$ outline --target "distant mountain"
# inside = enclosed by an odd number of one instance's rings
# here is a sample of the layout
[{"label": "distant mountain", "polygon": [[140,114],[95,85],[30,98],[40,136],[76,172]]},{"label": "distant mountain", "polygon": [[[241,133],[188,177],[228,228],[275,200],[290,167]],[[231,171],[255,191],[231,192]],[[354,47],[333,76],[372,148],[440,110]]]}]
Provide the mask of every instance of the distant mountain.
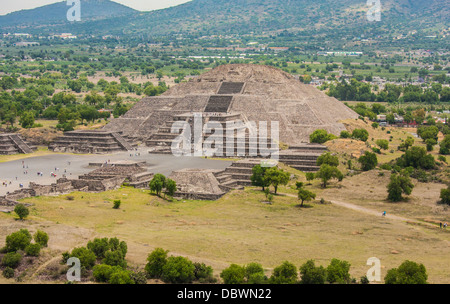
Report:
[{"label": "distant mountain", "polygon": [[[369,8],[366,0],[202,0],[195,0],[170,8],[148,12],[138,12],[110,1],[84,0],[82,4],[83,21],[70,24],[66,22],[49,22],[51,16],[57,20],[64,18],[67,7],[65,3],[52,5],[30,11],[14,13],[0,18],[0,30],[15,23],[30,32],[42,32],[67,31],[79,34],[117,34],[149,36],[180,34],[196,35],[228,34],[237,33],[242,34],[279,32],[284,30],[324,33],[333,38],[345,33],[357,36],[368,32],[374,36],[389,33],[409,33],[407,31],[445,28],[449,27],[450,6],[448,0],[381,0],[382,10],[380,22],[369,22],[366,15]],[[39,28],[29,26],[30,22],[41,24]],[[117,17],[107,19],[108,14]],[[94,18],[103,18],[100,20],[91,20]]]},{"label": "distant mountain", "polygon": [[[67,5],[67,1],[63,1],[57,3],[44,6],[33,9],[17,11],[0,17],[0,28],[24,27],[29,28],[50,26],[70,24],[67,20],[67,12],[71,7]],[[81,17],[85,22],[100,19],[114,18],[115,17],[124,16],[136,13],[137,11],[121,4],[108,0],[81,0]]]}]

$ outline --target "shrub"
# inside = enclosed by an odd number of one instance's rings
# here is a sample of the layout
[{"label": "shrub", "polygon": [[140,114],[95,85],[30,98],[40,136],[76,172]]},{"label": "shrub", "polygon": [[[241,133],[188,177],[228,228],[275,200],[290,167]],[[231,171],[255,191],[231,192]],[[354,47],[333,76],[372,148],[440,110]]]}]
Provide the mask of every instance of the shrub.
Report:
[{"label": "shrub", "polygon": [[14,277],[15,275],[15,270],[10,267],[6,267],[3,271],[2,273],[5,278],[9,279]]},{"label": "shrub", "polygon": [[131,279],[130,274],[128,271],[124,270],[120,270],[112,273],[109,282],[111,284],[134,284],[134,281]]},{"label": "shrub", "polygon": [[302,265],[299,269],[300,269],[301,283],[304,284],[324,284],[326,280],[327,277],[325,268],[322,266],[316,267],[314,261],[312,260],[308,260],[307,262]]},{"label": "shrub", "polygon": [[298,278],[297,269],[295,265],[289,262],[285,261],[279,266],[275,268],[271,277],[270,278],[270,283],[277,284],[293,284],[297,282]]},{"label": "shrub", "polygon": [[332,259],[330,265],[326,268],[327,276],[327,281],[331,283],[338,283],[342,284],[345,283],[350,283],[350,275],[349,273],[350,265],[347,261],[343,261],[336,259]]},{"label": "shrub", "polygon": [[379,124],[377,122],[373,122],[371,126],[375,129],[379,127]]},{"label": "shrub", "polygon": [[385,284],[426,284],[428,277],[425,266],[423,264],[419,264],[411,261],[406,260],[400,265],[398,269],[395,268],[388,271],[385,277]]},{"label": "shrub", "polygon": [[352,136],[353,138],[358,139],[362,141],[366,142],[369,136],[369,134],[367,130],[365,129],[355,129],[354,131],[353,129]]},{"label": "shrub", "polygon": [[388,140],[380,139],[376,141],[376,143],[380,148],[384,150],[388,150],[389,148],[389,142]]},{"label": "shrub", "polygon": [[112,266],[103,264],[98,264],[100,265],[95,265],[93,268],[93,276],[95,281],[98,282],[107,282],[109,281],[111,276],[114,271]]},{"label": "shrub", "polygon": [[315,130],[310,136],[310,142],[313,143],[317,143],[321,144],[326,142],[327,141],[332,140],[337,138],[336,136],[332,134],[328,134],[328,133],[326,130],[322,129],[317,129],[319,130]]},{"label": "shrub", "polygon": [[410,195],[414,186],[411,181],[409,177],[404,174],[396,175],[398,174],[392,174],[390,178],[390,182],[387,187],[388,191],[388,200],[395,202],[401,201],[403,199],[402,197],[402,193],[404,193],[408,195]]},{"label": "shrub", "polygon": [[117,250],[113,251],[109,251],[105,253],[105,257],[102,261],[102,263],[107,265],[114,266],[118,266],[124,269],[127,267],[127,262],[126,264],[125,258],[123,254],[120,250]]},{"label": "shrub", "polygon": [[29,210],[28,209],[25,205],[21,204],[17,204],[14,209],[14,212],[19,216],[20,220],[22,220],[26,218],[29,214]]},{"label": "shrub", "polygon": [[380,167],[380,169],[386,170],[390,170],[388,171],[392,170],[392,166],[390,164],[386,163],[384,165],[383,163]]},{"label": "shrub", "polygon": [[415,146],[405,152],[405,154],[398,158],[396,164],[402,168],[411,167],[418,169],[422,169],[426,170],[430,169],[434,169],[436,165],[434,157],[426,152],[425,148]]},{"label": "shrub", "polygon": [[24,250],[30,243],[32,238],[28,230],[24,229],[21,229],[21,230],[11,234],[10,235],[6,237],[6,248],[8,252],[10,252],[20,250]]},{"label": "shrub", "polygon": [[439,155],[438,158],[438,160],[442,162],[447,163],[446,157],[442,155]]},{"label": "shrub", "polygon": [[231,264],[228,268],[224,269],[221,273],[220,276],[223,280],[225,284],[240,284],[244,283],[246,271],[245,268],[236,264]]},{"label": "shrub", "polygon": [[194,272],[195,280],[197,280],[202,283],[212,283],[216,281],[213,277],[213,270],[211,266],[207,266],[203,263],[194,263]]},{"label": "shrub", "polygon": [[360,279],[360,283],[363,284],[369,284],[370,281],[369,280],[367,277],[368,276],[362,276]]},{"label": "shrub", "polygon": [[450,134],[446,134],[448,135],[445,135],[444,139],[440,144],[440,148],[439,153],[445,155],[446,155],[450,154]]},{"label": "shrub", "polygon": [[143,285],[143,284],[147,284],[147,280],[146,275],[144,272],[134,272],[130,271],[129,274],[130,277],[132,281],[136,284]]},{"label": "shrub", "polygon": [[22,255],[18,253],[14,252],[10,252],[6,254],[5,254],[2,260],[2,265],[7,267],[14,268],[18,267],[22,258]]},{"label": "shrub", "polygon": [[264,273],[264,270],[261,264],[255,263],[249,263],[245,268],[245,277],[247,281],[247,283],[252,284],[262,284],[267,282],[267,278]]},{"label": "shrub", "polygon": [[188,259],[184,257],[174,257],[172,256],[167,259],[166,263],[163,267],[162,275],[161,277],[164,282],[169,283],[191,283],[195,278],[195,267],[193,263]]},{"label": "shrub", "polygon": [[70,257],[74,257],[79,259],[80,261],[81,266],[87,268],[85,269],[90,269],[94,266],[96,261],[96,257],[94,253],[85,247],[80,247],[72,250]]},{"label": "shrub", "polygon": [[48,245],[48,243],[49,237],[47,233],[39,230],[37,230],[33,237],[35,242],[41,246],[42,247],[47,247]]},{"label": "shrub", "polygon": [[343,139],[347,138],[350,138],[351,136],[350,132],[344,130],[344,132],[343,130],[340,134],[340,138],[345,138]]},{"label": "shrub", "polygon": [[113,209],[119,209],[121,204],[121,200],[114,200],[114,204]]},{"label": "shrub", "polygon": [[450,184],[447,189],[441,189],[440,195],[441,203],[445,204],[450,205]]},{"label": "shrub", "polygon": [[321,155],[317,158],[317,166],[322,166],[320,165],[325,164],[336,167],[339,165],[339,160],[337,156],[333,156],[330,152],[328,152]]},{"label": "shrub", "polygon": [[38,257],[40,253],[41,246],[38,244],[29,244],[25,249],[25,253],[29,256],[31,256]]},{"label": "shrub", "polygon": [[360,156],[358,160],[358,161],[361,165],[362,170],[364,171],[368,171],[373,169],[377,166],[378,162],[376,154],[371,152],[365,151],[364,155]]},{"label": "shrub", "polygon": [[150,253],[147,259],[148,262],[145,267],[145,270],[149,277],[150,278],[161,278],[161,277],[163,270],[164,265],[167,263],[167,255],[168,251],[166,251],[161,248],[157,248],[151,253]]},{"label": "shrub", "polygon": [[108,238],[104,238],[98,239],[100,238],[96,238],[92,241],[87,242],[87,248],[93,252],[96,256],[97,258],[102,259],[105,257],[105,253],[109,250],[109,245]]}]

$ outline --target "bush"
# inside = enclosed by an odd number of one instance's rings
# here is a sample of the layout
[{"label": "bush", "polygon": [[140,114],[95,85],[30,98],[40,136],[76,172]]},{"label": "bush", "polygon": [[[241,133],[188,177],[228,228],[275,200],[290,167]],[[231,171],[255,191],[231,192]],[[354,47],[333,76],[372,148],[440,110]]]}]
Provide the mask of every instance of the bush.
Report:
[{"label": "bush", "polygon": [[70,257],[74,257],[79,259],[80,261],[81,266],[87,269],[91,269],[95,264],[96,260],[96,257],[94,253],[85,247],[80,247],[72,250]]},{"label": "bush", "polygon": [[326,268],[327,276],[327,281],[331,283],[338,283],[342,284],[345,283],[350,283],[350,275],[349,273],[350,265],[347,261],[343,261],[336,259],[332,259],[330,265]]},{"label": "bush", "polygon": [[131,279],[130,274],[128,271],[124,270],[119,270],[117,271],[112,273],[109,282],[111,284],[134,284],[134,281]]},{"label": "bush", "polygon": [[388,150],[389,148],[389,142],[388,140],[380,139],[376,141],[376,143],[380,148],[384,150]]},{"label": "bush", "polygon": [[444,138],[444,139],[440,144],[440,148],[439,153],[445,155],[446,155],[450,154],[450,134],[447,134]]},{"label": "bush", "polygon": [[6,237],[6,251],[11,252],[19,250],[24,250],[30,243],[32,238],[28,230],[24,229],[21,229],[20,231],[13,233]]},{"label": "bush", "polygon": [[109,251],[105,253],[105,257],[102,261],[102,263],[107,265],[114,266],[118,266],[124,269],[127,267],[127,262],[126,264],[125,258],[123,254],[120,250],[117,250],[113,251]]},{"label": "bush", "polygon": [[39,244],[29,244],[25,249],[25,253],[29,256],[39,257],[40,251],[41,248]]},{"label": "bush", "polygon": [[297,282],[298,278],[297,269],[295,265],[286,261],[279,266],[275,268],[272,275],[270,279],[270,283],[275,284],[293,284]]},{"label": "bush", "polygon": [[415,146],[405,152],[405,154],[398,158],[396,164],[402,168],[411,167],[418,169],[422,169],[426,170],[430,169],[434,169],[436,165],[434,157],[426,152],[425,148]]},{"label": "bush", "polygon": [[114,200],[114,204],[113,209],[119,209],[121,204],[121,200]]},{"label": "bush", "polygon": [[447,163],[446,157],[442,155],[439,155],[438,158],[438,160],[442,162]]},{"label": "bush", "polygon": [[364,276],[360,278],[360,284],[369,284],[370,282],[368,278],[366,277],[368,276]]},{"label": "bush", "polygon": [[186,283],[191,283],[195,278],[195,267],[193,263],[188,259],[184,257],[176,257],[170,256],[167,260],[166,264],[163,267],[162,275],[161,277],[164,282],[169,283],[179,283],[177,284]]},{"label": "bush", "polygon": [[350,132],[344,130],[344,132],[343,130],[340,134],[340,138],[347,139],[345,138],[350,138],[351,136]]},{"label": "bush", "polygon": [[339,165],[339,160],[337,156],[333,156],[330,152],[328,152],[321,155],[317,158],[317,166],[322,166],[320,165],[325,164],[336,167]]},{"label": "bush", "polygon": [[366,142],[369,136],[369,134],[367,130],[365,129],[355,129],[354,131],[353,129],[352,136],[353,138],[358,139],[362,141]]},{"label": "bush", "polygon": [[109,245],[108,238],[104,238],[98,239],[100,238],[96,238],[92,241],[87,242],[87,248],[93,252],[96,256],[97,258],[102,259],[105,257],[105,253],[109,250]]},{"label": "bush", "polygon": [[322,129],[317,129],[319,130],[315,130],[310,136],[310,142],[313,143],[317,143],[321,144],[326,142],[327,141],[332,140],[337,138],[336,136],[332,134],[328,134],[328,133],[326,130]]},{"label": "bush", "polygon": [[245,277],[247,281],[247,283],[252,284],[262,284],[267,282],[267,276],[265,276],[264,271],[264,270],[261,264],[255,263],[249,263],[245,268]]},{"label": "bush", "polygon": [[3,270],[2,274],[5,278],[9,279],[14,277],[15,275],[15,271],[11,267],[7,267]]},{"label": "bush", "polygon": [[398,269],[395,268],[388,271],[384,279],[386,284],[426,284],[428,278],[425,266],[423,264],[419,264],[411,261],[406,260],[400,265]]},{"label": "bush", "polygon": [[22,258],[22,255],[18,253],[14,252],[9,252],[3,257],[2,261],[2,265],[7,267],[14,268],[18,267]]},{"label": "bush", "polygon": [[221,273],[220,276],[223,280],[225,284],[240,284],[244,283],[246,271],[245,268],[236,264],[231,264],[228,268],[224,269]]},{"label": "bush", "polygon": [[145,272],[134,272],[130,271],[129,274],[130,277],[132,281],[136,284],[143,285],[143,284],[147,284],[147,280]]},{"label": "bush", "polygon": [[450,205],[450,184],[447,189],[441,189],[440,195],[441,203],[444,204]]},{"label": "bush", "polygon": [[388,200],[392,201],[393,202],[397,202],[402,200],[402,193],[404,193],[408,195],[410,195],[414,186],[411,181],[409,177],[404,174],[396,175],[398,174],[392,174],[390,178],[390,182],[387,187],[388,191]]},{"label": "bush", "polygon": [[48,242],[49,238],[48,234],[42,231],[38,230],[37,231],[33,237],[35,242],[41,246],[42,247],[46,247],[48,246]]},{"label": "bush", "polygon": [[313,260],[309,260],[298,269],[300,269],[301,283],[304,284],[324,284],[327,278],[326,271],[324,267],[322,266],[316,267],[314,262]]},{"label": "bush", "polygon": [[194,263],[194,268],[195,266],[194,272],[195,280],[197,280],[201,283],[212,283],[216,281],[213,277],[213,270],[211,266],[207,266],[203,263]]},{"label": "bush", "polygon": [[358,161],[361,165],[362,170],[364,171],[368,171],[373,169],[377,166],[378,162],[376,154],[371,152],[365,151],[364,155],[360,156],[358,160]]},{"label": "bush", "polygon": [[29,210],[28,209],[25,205],[21,204],[17,204],[14,209],[14,212],[19,216],[20,220],[22,220],[26,218],[29,214]]},{"label": "bush", "polygon": [[98,282],[108,282],[113,272],[114,272],[120,267],[113,267],[109,265],[101,264],[93,266],[93,276],[95,281]]},{"label": "bush", "polygon": [[145,270],[149,278],[161,278],[163,270],[164,265],[167,263],[167,255],[168,251],[166,251],[161,248],[157,248],[151,253],[150,253],[147,259],[148,262],[145,267]]}]

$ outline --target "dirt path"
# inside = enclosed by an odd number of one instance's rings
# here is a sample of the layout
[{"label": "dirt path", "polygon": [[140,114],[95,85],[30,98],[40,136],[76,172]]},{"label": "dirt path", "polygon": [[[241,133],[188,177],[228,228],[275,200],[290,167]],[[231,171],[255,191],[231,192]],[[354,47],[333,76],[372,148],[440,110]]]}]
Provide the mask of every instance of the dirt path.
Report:
[{"label": "dirt path", "polygon": [[[357,205],[340,201],[334,200],[327,200],[329,201],[333,204],[339,206],[356,211],[375,216],[380,217],[381,217],[383,211],[379,211],[371,209]],[[386,218],[398,221],[409,223],[419,224],[431,228],[437,228],[437,226],[433,224],[418,220],[399,216],[390,214],[386,214],[385,218]],[[297,198],[297,196],[293,194],[283,193],[279,193],[279,194],[291,197],[293,197]]]}]

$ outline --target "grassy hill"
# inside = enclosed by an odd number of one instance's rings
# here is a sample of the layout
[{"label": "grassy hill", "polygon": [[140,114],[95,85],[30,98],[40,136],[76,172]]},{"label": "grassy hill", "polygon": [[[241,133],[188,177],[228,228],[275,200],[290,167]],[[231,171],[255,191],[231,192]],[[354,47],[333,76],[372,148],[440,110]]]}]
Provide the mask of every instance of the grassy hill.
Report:
[{"label": "grassy hill", "polygon": [[[319,34],[332,32],[334,37],[346,34],[359,36],[366,33],[372,35],[382,35],[388,33],[406,33],[413,30],[442,29],[448,27],[450,12],[448,2],[444,0],[385,0],[381,2],[382,8],[381,22],[369,22],[366,16],[369,8],[364,0],[344,0],[340,1],[328,0],[195,0],[170,8],[148,12],[138,12],[113,2],[104,0],[83,0],[82,5],[83,22],[73,23],[63,22],[68,8],[63,2],[28,11],[16,12],[0,18],[0,31],[20,24],[22,30],[41,33],[57,31],[61,32],[68,31],[79,34],[121,34],[145,36],[153,36],[179,34],[194,35],[267,33],[285,30]],[[30,25],[37,23],[41,24],[39,28]]]},{"label": "grassy hill", "polygon": [[[23,27],[27,28],[36,27],[55,26],[67,24],[69,23],[66,18],[68,9],[71,7],[67,5],[67,1],[64,1],[44,6],[33,9],[17,11],[0,17],[0,28],[6,28]],[[81,10],[82,18],[87,22],[98,19],[111,18],[136,13],[134,9],[112,1],[106,0],[81,0]]]}]

